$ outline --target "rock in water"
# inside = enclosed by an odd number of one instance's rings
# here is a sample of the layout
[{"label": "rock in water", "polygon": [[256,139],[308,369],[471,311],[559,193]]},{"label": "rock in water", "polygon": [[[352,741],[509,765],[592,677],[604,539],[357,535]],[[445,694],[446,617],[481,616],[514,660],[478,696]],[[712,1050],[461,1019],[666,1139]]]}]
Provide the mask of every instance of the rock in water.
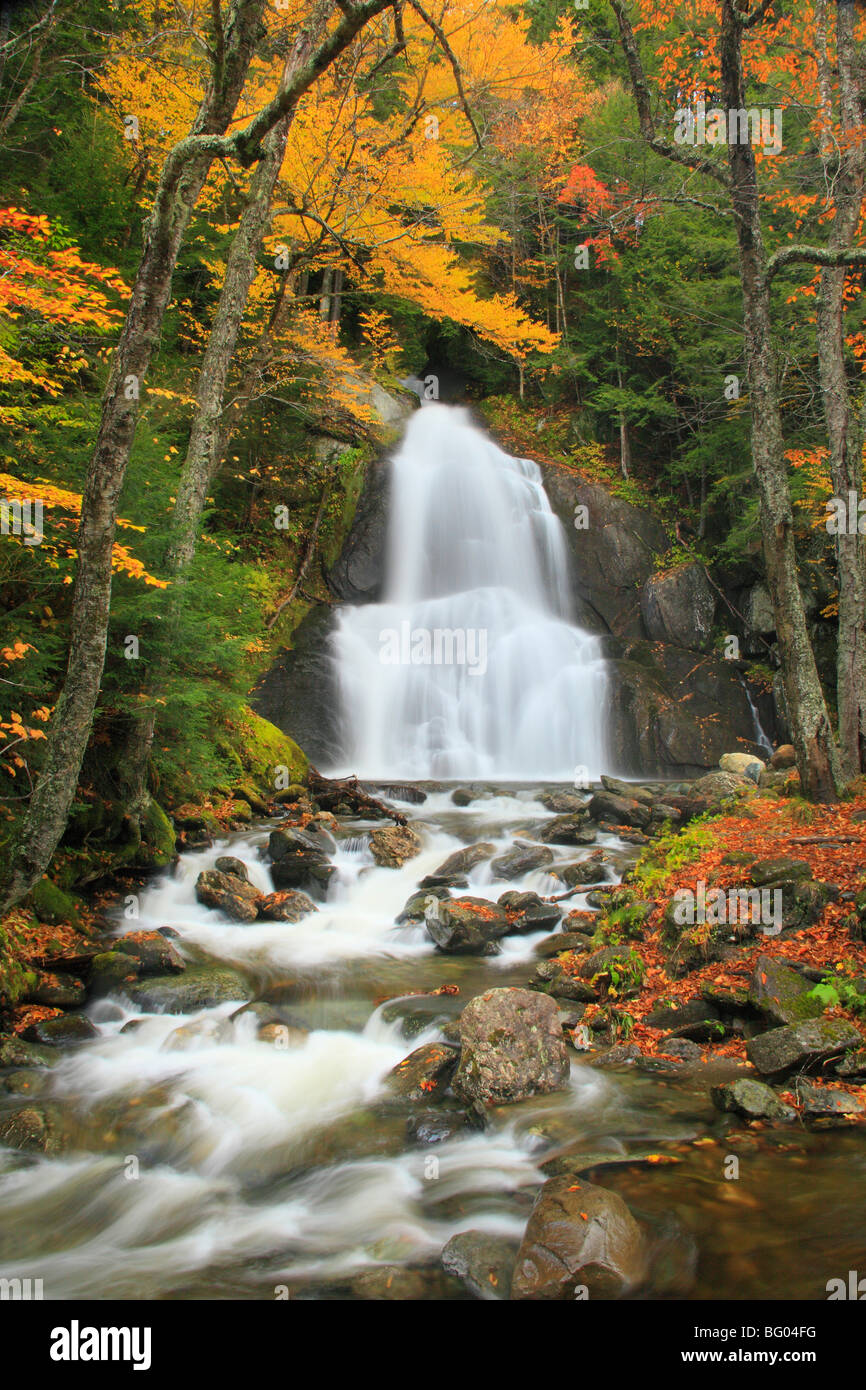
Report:
[{"label": "rock in water", "polygon": [[262,920],[295,923],[307,915],[318,911],[317,907],[307,895],[297,890],[284,890],[263,896],[257,904],[258,914]]},{"label": "rock in water", "polygon": [[485,899],[465,897],[446,901],[431,898],[425,910],[425,923],[428,934],[440,950],[448,953],[481,954],[488,944],[509,932],[511,924],[503,908]]},{"label": "rock in water", "polygon": [[568,1053],[562,1034],[558,1009],[552,999],[529,990],[500,987],[472,999],[460,1017],[461,1057],[453,1082],[454,1092],[467,1103],[498,1104],[517,1102],[531,1096],[563,1089],[568,1083],[570,1068]]},{"label": "rock in water", "polygon": [[455,1047],[437,1043],[429,1043],[415,1050],[392,1070],[385,1079],[385,1086],[394,1096],[410,1102],[428,1102],[438,1097],[445,1091],[456,1066],[458,1053]]},{"label": "rock in water", "polygon": [[824,1018],[776,1028],[752,1038],[746,1044],[747,1055],[758,1071],[771,1078],[781,1077],[794,1070],[813,1070],[850,1049],[860,1046],[863,1038],[854,1026],[842,1019]]},{"label": "rock in water", "polygon": [[262,895],[250,884],[232,874],[225,874],[215,869],[203,871],[199,874],[195,887],[196,899],[205,906],[222,911],[234,920],[250,922],[257,918],[257,903]]},{"label": "rock in water", "polygon": [[609,1190],[565,1176],[551,1179],[543,1185],[531,1213],[516,1262],[511,1294],[514,1300],[572,1300],[577,1296],[611,1299],[619,1297],[639,1284],[645,1272],[646,1254],[642,1232],[623,1199]]},{"label": "rock in water", "polygon": [[383,867],[399,868],[408,860],[416,856],[421,851],[421,841],[417,833],[409,827],[393,826],[375,831],[370,838],[370,849],[377,864]]},{"label": "rock in water", "polygon": [[468,1230],[453,1236],[444,1247],[441,1254],[442,1265],[446,1272],[460,1279],[469,1291],[479,1298],[488,1300],[508,1298],[515,1264],[516,1246],[513,1240],[478,1230]]},{"label": "rock in water", "polygon": [[508,880],[519,877],[552,863],[554,858],[553,853],[547,846],[516,840],[512,849],[491,861],[491,873],[494,878]]},{"label": "rock in water", "polygon": [[765,1083],[749,1078],[739,1078],[732,1082],[719,1084],[711,1088],[711,1097],[715,1106],[723,1112],[735,1113],[749,1119],[791,1121],[796,1119],[796,1111],[790,1106],[782,1102],[774,1090]]},{"label": "rock in water", "polygon": [[496,850],[492,843],[480,842],[465,847],[452,853],[434,872],[422,879],[419,887],[424,888],[447,886],[465,886],[467,874],[479,863],[495,854]]}]

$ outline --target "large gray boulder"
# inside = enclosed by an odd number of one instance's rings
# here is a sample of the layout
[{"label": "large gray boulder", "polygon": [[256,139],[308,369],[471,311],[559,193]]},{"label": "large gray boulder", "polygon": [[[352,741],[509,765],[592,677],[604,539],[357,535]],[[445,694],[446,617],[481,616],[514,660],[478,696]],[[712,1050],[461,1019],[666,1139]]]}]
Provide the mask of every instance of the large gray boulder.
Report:
[{"label": "large gray boulder", "polygon": [[634,1289],[643,1279],[646,1268],[646,1248],[643,1233],[620,1195],[568,1175],[549,1179],[541,1189],[535,1203],[517,1257],[512,1284],[513,1300],[573,1300],[577,1297],[615,1299]]},{"label": "large gray boulder", "polygon": [[813,1071],[821,1069],[827,1062],[862,1044],[862,1037],[857,1028],[843,1019],[822,1018],[772,1029],[750,1039],[746,1045],[747,1057],[761,1074],[771,1078],[780,1078],[794,1071]]},{"label": "large gray boulder", "polygon": [[501,988],[488,991],[469,1002],[460,1017],[461,1057],[452,1085],[456,1094],[466,1102],[488,1105],[513,1103],[535,1095],[564,1089],[568,1083],[570,1064],[557,1007],[551,999],[529,990],[514,988]]},{"label": "large gray boulder", "polygon": [[425,921],[427,933],[439,949],[450,954],[481,954],[489,944],[508,933],[512,927],[504,908],[485,899],[466,897],[458,899],[440,900],[431,897],[425,909]]}]

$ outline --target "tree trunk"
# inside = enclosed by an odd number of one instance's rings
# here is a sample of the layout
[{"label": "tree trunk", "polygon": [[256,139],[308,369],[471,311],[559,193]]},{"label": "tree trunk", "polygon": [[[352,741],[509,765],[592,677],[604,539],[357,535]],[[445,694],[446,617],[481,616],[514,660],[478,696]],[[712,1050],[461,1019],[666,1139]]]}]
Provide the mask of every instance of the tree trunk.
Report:
[{"label": "tree trunk", "polygon": [[[848,503],[850,494],[861,497],[863,478],[863,436],[856,388],[848,383],[845,358],[844,328],[846,267],[822,267],[817,305],[817,333],[820,379],[828,437],[830,475],[835,495]],[[837,665],[837,693],[839,740],[843,775],[850,780],[866,768],[866,536],[859,534],[856,514],[851,527],[836,536],[839,598]],[[854,31],[854,6],[840,3],[836,7],[837,50],[841,125],[844,137],[834,182],[835,208],[828,244],[833,250],[851,245],[856,237],[864,194],[864,144],[857,132],[862,120],[860,87]],[[823,92],[832,90],[829,79],[823,0],[819,40]]]},{"label": "tree trunk", "polygon": [[[728,150],[743,299],[745,347],[748,367],[752,456],[759,489],[761,526],[768,585],[773,604],[783,677],[803,793],[820,802],[837,800],[840,769],[829,718],[809,635],[798,581],[792,511],[778,395],[776,357],[771,328],[771,304],[762,231],[755,158],[751,143],[729,142]],[[742,32],[732,0],[723,0],[720,53],[723,107],[730,111],[746,107],[742,54]]]}]

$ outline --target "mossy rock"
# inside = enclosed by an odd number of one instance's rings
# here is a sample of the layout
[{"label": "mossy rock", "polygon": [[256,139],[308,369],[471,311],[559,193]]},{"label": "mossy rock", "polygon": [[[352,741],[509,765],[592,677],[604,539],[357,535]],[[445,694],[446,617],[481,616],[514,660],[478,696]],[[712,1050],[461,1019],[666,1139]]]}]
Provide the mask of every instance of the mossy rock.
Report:
[{"label": "mossy rock", "polygon": [[43,876],[32,888],[29,895],[29,902],[38,920],[51,925],[71,924],[76,927],[81,927],[81,921],[76,900],[72,895],[59,887],[48,877]]},{"label": "mossy rock", "polygon": [[235,783],[253,784],[272,795],[279,785],[306,784],[308,775],[308,762],[306,756],[294,741],[273,724],[246,707],[241,719],[229,738],[223,740],[218,744],[219,751],[233,769]]},{"label": "mossy rock", "polygon": [[143,860],[146,867],[157,869],[168,867],[177,859],[175,830],[167,814],[155,800],[151,800],[141,820],[142,849],[139,858]]}]

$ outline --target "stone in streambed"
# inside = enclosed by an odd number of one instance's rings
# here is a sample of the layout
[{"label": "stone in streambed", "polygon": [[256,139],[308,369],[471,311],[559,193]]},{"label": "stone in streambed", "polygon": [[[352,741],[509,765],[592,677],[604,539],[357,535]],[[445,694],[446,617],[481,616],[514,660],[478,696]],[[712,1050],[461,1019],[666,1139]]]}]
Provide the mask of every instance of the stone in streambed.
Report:
[{"label": "stone in streambed", "polygon": [[534,799],[539,802],[548,810],[558,815],[566,815],[580,813],[586,816],[587,799],[574,792],[553,789],[542,792]]},{"label": "stone in streambed", "polygon": [[117,938],[113,944],[116,951],[135,958],[139,963],[139,974],[143,976],[170,973],[180,973],[186,970],[186,961],[168,939],[159,932],[142,930]]},{"label": "stone in streambed", "polygon": [[654,795],[648,788],[607,775],[602,775],[601,782],[604,789],[618,797],[637,801],[646,806],[651,806],[654,800]]},{"label": "stone in streambed", "polygon": [[162,975],[136,981],[126,986],[124,992],[142,1011],[171,1014],[191,1013],[232,1000],[243,1000],[248,997],[250,990],[243,978],[229,967],[203,964],[189,965],[182,975]]},{"label": "stone in streambed", "polygon": [[646,1249],[642,1232],[623,1199],[612,1191],[565,1176],[547,1180],[538,1194],[517,1257],[511,1291],[512,1300],[573,1300],[577,1297],[616,1299],[641,1284],[646,1268]]},{"label": "stone in streambed", "polygon": [[466,897],[446,901],[434,900],[428,903],[424,914],[427,933],[439,949],[447,953],[468,954],[480,954],[491,943],[508,933],[512,926],[504,909],[485,899]]},{"label": "stone in streambed", "polygon": [[419,888],[424,889],[439,887],[466,887],[467,875],[476,865],[495,854],[497,848],[492,843],[480,842],[466,846],[450,855],[446,859],[433,873],[428,875],[420,881]]},{"label": "stone in streambed", "polygon": [[418,1048],[394,1068],[385,1079],[386,1088],[395,1098],[415,1103],[434,1100],[445,1092],[456,1068],[459,1054],[457,1047],[439,1043],[430,1043]]},{"label": "stone in streambed", "polygon": [[830,1128],[843,1127],[859,1123],[863,1118],[866,1109],[861,1102],[846,1092],[829,1090],[800,1080],[797,1085],[797,1096],[804,1121],[810,1128]]},{"label": "stone in streambed", "polygon": [[586,980],[579,978],[575,953],[568,949],[554,958],[542,961],[538,966],[529,986],[531,990],[573,1001],[586,1003],[597,1002],[598,996],[596,989]]},{"label": "stone in streambed", "polygon": [[90,996],[96,998],[120,991],[125,991],[129,985],[140,976],[140,962],[134,957],[118,950],[98,953],[91,962],[88,986]]},{"label": "stone in streambed", "polygon": [[203,871],[199,874],[195,887],[196,899],[205,906],[221,911],[235,921],[253,922],[257,915],[257,902],[262,895],[252,885],[232,874],[227,874],[215,869]]},{"label": "stone in streambed", "polygon": [[59,1060],[55,1050],[51,1048],[32,1044],[16,1035],[1,1035],[0,1040],[0,1069],[11,1068],[53,1067]]},{"label": "stone in streambed", "polygon": [[521,892],[509,889],[498,898],[497,905],[505,910],[511,919],[510,932],[529,932],[550,930],[560,922],[561,910],[556,903],[547,902],[533,892]]},{"label": "stone in streambed", "polygon": [[757,960],[748,990],[748,1002],[775,1026],[789,1025],[819,1016],[825,1009],[819,998],[812,995],[813,983],[780,960],[761,955]]},{"label": "stone in streambed", "polygon": [[246,882],[250,880],[246,865],[239,859],[233,856],[220,856],[215,861],[214,867],[219,872],[237,877]]},{"label": "stone in streambed", "polygon": [[462,1231],[450,1239],[441,1252],[441,1259],[444,1270],[460,1280],[475,1297],[486,1300],[500,1300],[509,1298],[518,1247],[518,1243],[508,1238],[477,1230]]},{"label": "stone in streambed", "polygon": [[376,863],[381,867],[400,868],[405,862],[419,854],[421,850],[421,841],[417,832],[407,826],[393,826],[377,830],[371,835],[369,843],[371,852]]},{"label": "stone in streambed", "polygon": [[745,1046],[750,1061],[762,1075],[779,1079],[794,1070],[815,1070],[848,1050],[862,1045],[862,1037],[858,1029],[843,1019],[823,1018],[776,1028],[751,1038]]},{"label": "stone in streambed", "polygon": [[258,916],[262,920],[268,921],[296,923],[305,916],[318,911],[316,904],[304,893],[298,890],[282,890],[261,897],[257,903]]},{"label": "stone in streambed", "polygon": [[272,877],[277,888],[307,888],[321,898],[325,898],[331,878],[336,870],[327,857],[337,847],[333,837],[321,828],[303,831],[292,827],[281,827],[271,832],[268,847]]},{"label": "stone in streambed", "polygon": [[607,790],[593,794],[589,808],[592,819],[596,823],[603,822],[615,825],[630,826],[640,830],[649,825],[652,813],[650,806],[631,796],[619,796]]},{"label": "stone in streambed", "polygon": [[585,934],[577,932],[558,931],[544,938],[535,945],[534,950],[535,955],[547,959],[570,951],[587,952],[592,949],[590,938]]},{"label": "stone in streambed", "polygon": [[468,1104],[509,1104],[537,1095],[564,1089],[568,1083],[570,1068],[567,1047],[562,1037],[559,1013],[553,1001],[526,989],[502,988],[489,991],[471,1000],[460,1016],[460,1036],[462,1047],[459,1064],[452,1083],[456,1095]]},{"label": "stone in streambed", "polygon": [[597,884],[608,880],[608,873],[605,863],[600,859],[589,858],[572,864],[558,865],[551,873],[571,888],[584,884]]},{"label": "stone in streambed", "polygon": [[35,984],[26,991],[26,1002],[60,1008],[74,1008],[84,1004],[86,996],[86,988],[83,981],[69,974],[59,975],[49,972],[37,972]]},{"label": "stone in streambed", "polygon": [[789,1122],[796,1119],[796,1111],[781,1100],[773,1089],[765,1083],[749,1078],[740,1078],[734,1081],[713,1086],[710,1092],[713,1103],[719,1111],[737,1114],[747,1119],[770,1120]]},{"label": "stone in streambed", "polygon": [[569,814],[556,817],[543,827],[540,833],[543,841],[548,844],[583,845],[594,844],[597,834],[597,826],[589,824],[587,812],[576,814]]},{"label": "stone in streambed", "polygon": [[491,873],[493,878],[511,880],[553,863],[553,853],[547,846],[516,840],[512,849],[491,861]]},{"label": "stone in streambed", "polygon": [[412,894],[395,920],[396,925],[401,925],[407,922],[418,922],[423,921],[428,903],[431,899],[443,901],[450,898],[449,888],[440,886],[425,889],[421,889]]},{"label": "stone in streambed", "polygon": [[23,1038],[28,1041],[54,1047],[70,1046],[99,1037],[98,1031],[88,1018],[79,1014],[68,1014],[62,1016],[42,1019],[30,1024],[22,1033]]}]

